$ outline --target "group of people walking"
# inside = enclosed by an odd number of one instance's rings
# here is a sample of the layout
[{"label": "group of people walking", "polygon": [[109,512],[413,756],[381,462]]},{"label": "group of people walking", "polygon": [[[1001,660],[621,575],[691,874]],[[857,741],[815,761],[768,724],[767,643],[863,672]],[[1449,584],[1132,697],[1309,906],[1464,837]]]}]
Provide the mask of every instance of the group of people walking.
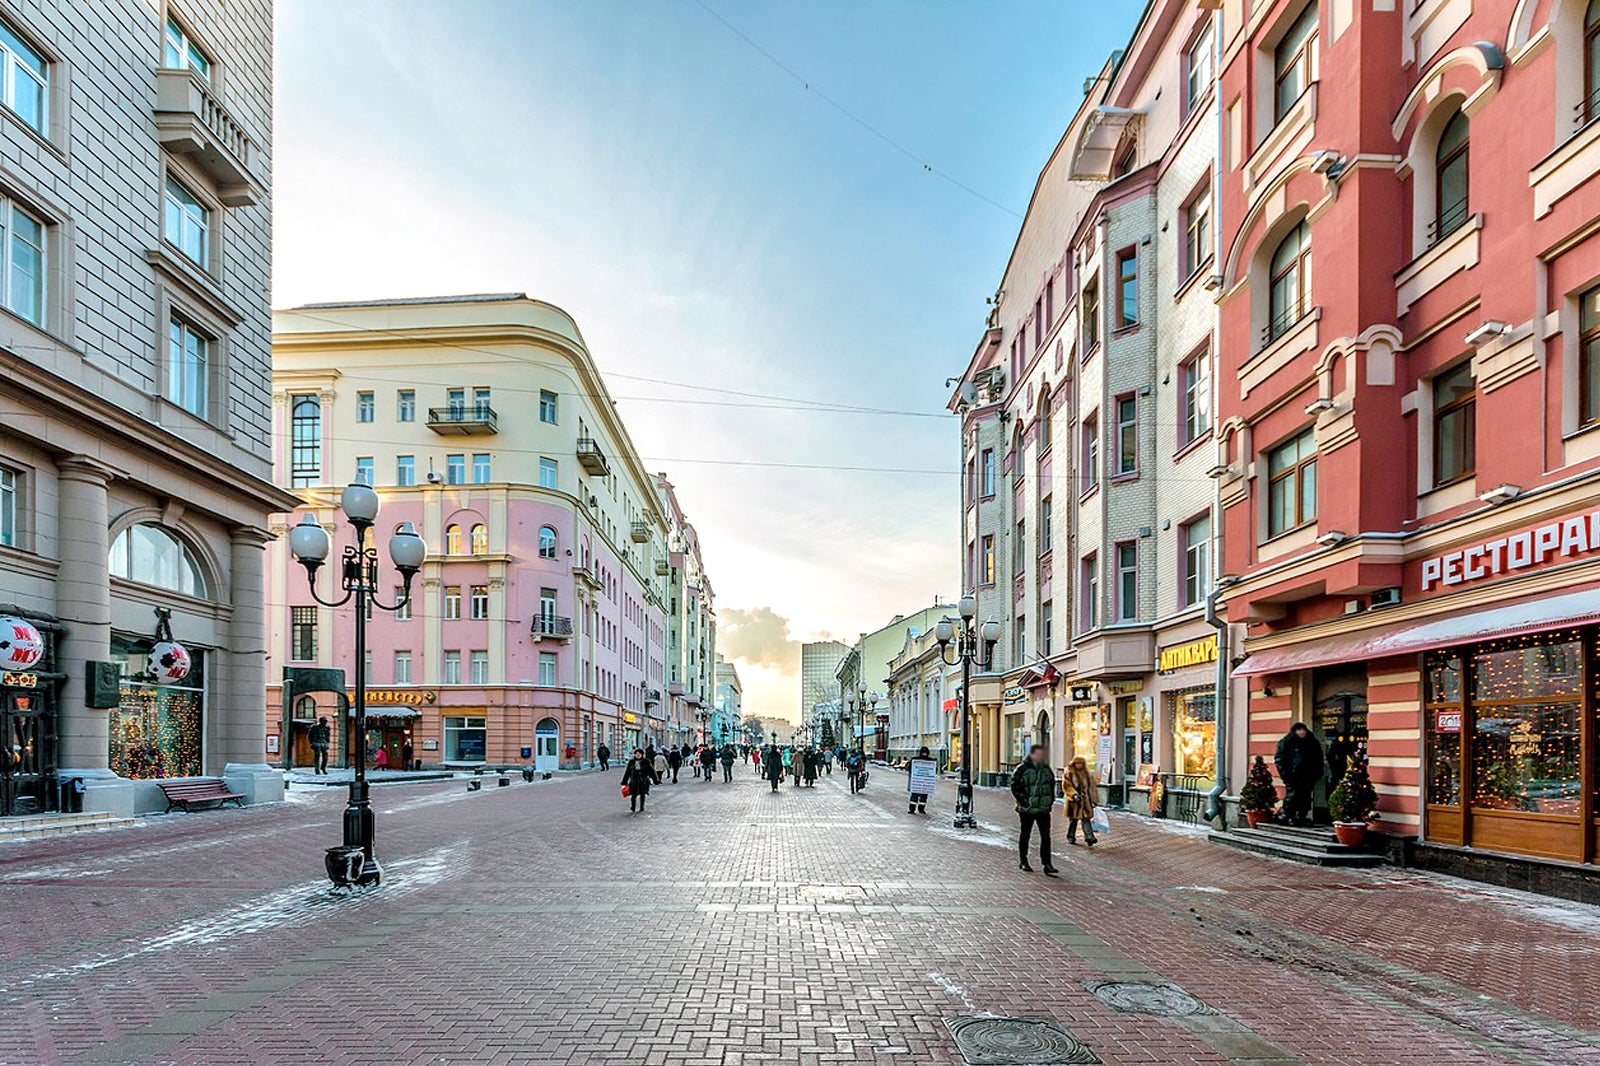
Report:
[{"label": "group of people walking", "polygon": [[[695,777],[706,783],[712,782],[716,767],[720,764],[724,783],[733,781],[732,767],[740,755],[733,744],[726,744],[719,748],[712,744],[685,745],[657,750],[653,745],[635,749],[624,769],[622,779],[622,795],[630,800],[630,813],[642,812],[652,786],[667,783],[677,784],[680,772],[685,763],[691,764]],[[609,765],[609,750],[603,749],[602,770]]]},{"label": "group of people walking", "polygon": [[[1012,775],[1011,789],[1020,821],[1018,845],[1020,870],[1032,872],[1029,858],[1031,837],[1037,832],[1042,872],[1052,876],[1059,873],[1052,861],[1051,844],[1051,820],[1057,796],[1057,777],[1050,765],[1045,747],[1036,744]],[[1093,825],[1097,789],[1084,757],[1073,758],[1059,780],[1064,814],[1068,822],[1067,843],[1075,846],[1078,831],[1081,826],[1086,846],[1093,848],[1098,841]]]}]

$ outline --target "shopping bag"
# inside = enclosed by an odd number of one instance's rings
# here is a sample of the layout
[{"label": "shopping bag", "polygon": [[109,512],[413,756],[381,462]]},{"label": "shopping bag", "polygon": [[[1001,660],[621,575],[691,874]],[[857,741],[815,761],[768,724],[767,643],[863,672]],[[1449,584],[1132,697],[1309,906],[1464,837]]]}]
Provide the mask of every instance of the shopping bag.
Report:
[{"label": "shopping bag", "polygon": [[631,788],[625,784],[621,786],[621,796],[624,798],[628,798],[631,794]]},{"label": "shopping bag", "polygon": [[1102,836],[1108,834],[1110,829],[1109,820],[1107,814],[1103,808],[1095,807],[1093,813],[1090,824],[1095,833]]}]

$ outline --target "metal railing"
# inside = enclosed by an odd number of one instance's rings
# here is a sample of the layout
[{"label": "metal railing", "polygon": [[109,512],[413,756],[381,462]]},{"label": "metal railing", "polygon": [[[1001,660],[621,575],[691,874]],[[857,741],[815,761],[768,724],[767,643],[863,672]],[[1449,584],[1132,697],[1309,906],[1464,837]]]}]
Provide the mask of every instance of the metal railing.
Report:
[{"label": "metal railing", "polygon": [[548,614],[538,614],[533,617],[532,628],[532,633],[537,636],[544,637],[571,637],[573,633],[573,624],[570,618]]},{"label": "metal railing", "polygon": [[473,404],[471,405],[452,405],[444,407],[433,407],[428,409],[428,422],[429,426],[480,425],[497,430],[497,412],[489,404]]},{"label": "metal railing", "polygon": [[1430,248],[1434,246],[1464,225],[1468,219],[1467,198],[1463,196],[1449,204],[1441,205],[1434,218],[1427,227],[1427,243]]},{"label": "metal railing", "polygon": [[1163,787],[1163,813],[1165,817],[1193,824],[1201,824],[1204,820],[1202,813],[1208,790],[1212,779],[1199,775],[1165,772],[1158,775]]},{"label": "metal railing", "polygon": [[1273,316],[1263,328],[1261,348],[1265,348],[1288,333],[1308,315],[1309,309],[1302,301],[1296,300]]}]

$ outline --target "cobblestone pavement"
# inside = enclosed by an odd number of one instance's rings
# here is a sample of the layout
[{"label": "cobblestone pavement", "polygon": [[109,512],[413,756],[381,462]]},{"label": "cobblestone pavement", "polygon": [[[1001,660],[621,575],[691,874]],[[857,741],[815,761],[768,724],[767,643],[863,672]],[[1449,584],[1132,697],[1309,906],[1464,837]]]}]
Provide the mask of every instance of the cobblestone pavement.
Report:
[{"label": "cobblestone pavement", "polygon": [[[581,775],[468,793],[460,781],[376,788],[384,887],[338,896],[321,879],[322,848],[337,842],[340,790],[306,790],[280,806],[154,818],[143,827],[0,847],[0,1064],[474,1064],[541,1063],[719,1064],[962,1063],[948,1022],[992,1017],[1054,1019],[1103,1063],[1600,1064],[1600,910],[1404,872],[1330,872],[1232,852],[1182,828],[1125,815],[1096,850],[1063,847],[1058,819],[1057,880],[1016,870],[1007,797],[980,795],[981,831],[963,835],[948,827],[949,785],[927,819],[905,814],[901,777],[880,772],[865,795],[850,797],[841,774],[775,796],[745,768],[731,784],[684,781],[652,792],[648,815],[629,816],[613,775]],[[1188,991],[1153,997],[1145,986],[1165,982]],[[1175,1017],[1138,1012],[1153,1005],[1188,1011]]]}]

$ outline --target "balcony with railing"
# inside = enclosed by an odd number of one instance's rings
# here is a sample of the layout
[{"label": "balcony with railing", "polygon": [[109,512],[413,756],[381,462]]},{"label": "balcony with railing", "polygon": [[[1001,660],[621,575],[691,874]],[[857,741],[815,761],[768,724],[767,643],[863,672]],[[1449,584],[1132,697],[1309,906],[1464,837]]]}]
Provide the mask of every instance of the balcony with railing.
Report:
[{"label": "balcony with railing", "polygon": [[227,207],[249,206],[261,200],[264,193],[251,170],[255,148],[241,124],[232,117],[208,85],[191,70],[158,69],[154,118],[160,143],[171,152],[187,157],[216,183],[219,198]]},{"label": "balcony with railing", "polygon": [[651,533],[649,525],[644,522],[635,521],[631,525],[631,539],[636,543],[648,543],[651,538]]},{"label": "balcony with railing", "polygon": [[573,624],[570,618],[549,614],[542,613],[534,615],[531,631],[534,638],[565,640],[573,637]]},{"label": "balcony with railing", "polygon": [[1434,219],[1428,223],[1426,238],[1428,247],[1432,248],[1461,228],[1468,221],[1467,198],[1463,196],[1450,203],[1441,205]]},{"label": "balcony with railing", "polygon": [[576,455],[579,464],[585,472],[593,476],[609,476],[609,462],[597,441],[588,437],[581,437],[577,440]]},{"label": "balcony with railing", "polygon": [[1292,300],[1271,317],[1262,330],[1260,349],[1264,349],[1291,332],[1307,315],[1309,309],[1302,300]]},{"label": "balcony with railing", "polygon": [[440,435],[478,435],[498,433],[498,417],[494,408],[485,403],[476,403],[467,405],[452,405],[428,408],[428,427]]}]

